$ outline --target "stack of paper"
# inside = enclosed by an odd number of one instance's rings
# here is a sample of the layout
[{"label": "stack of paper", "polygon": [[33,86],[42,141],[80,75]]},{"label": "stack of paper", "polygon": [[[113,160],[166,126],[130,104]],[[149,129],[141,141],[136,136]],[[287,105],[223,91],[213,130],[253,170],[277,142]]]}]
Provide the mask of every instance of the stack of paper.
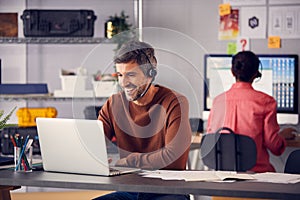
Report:
[{"label": "stack of paper", "polygon": [[275,173],[268,172],[264,173],[255,173],[251,174],[247,173],[241,173],[233,171],[187,171],[165,170],[157,170],[153,171],[143,171],[140,175],[144,177],[153,178],[159,178],[165,180],[174,180],[197,181],[208,181],[213,182],[228,181],[245,180],[249,180],[257,182],[285,183],[290,184],[296,183],[300,182],[300,174]]},{"label": "stack of paper", "polygon": [[161,170],[158,170],[154,171],[145,171],[139,174],[143,176],[143,177],[154,178],[160,178],[164,180],[175,180],[196,181],[225,181],[231,180],[229,181],[236,180],[251,180],[256,179],[250,174],[243,173],[239,173],[232,171],[183,171]]},{"label": "stack of paper", "polygon": [[279,173],[267,172],[265,173],[258,173],[253,175],[257,182],[263,182],[280,183],[296,183],[300,182],[300,174],[295,174]]}]

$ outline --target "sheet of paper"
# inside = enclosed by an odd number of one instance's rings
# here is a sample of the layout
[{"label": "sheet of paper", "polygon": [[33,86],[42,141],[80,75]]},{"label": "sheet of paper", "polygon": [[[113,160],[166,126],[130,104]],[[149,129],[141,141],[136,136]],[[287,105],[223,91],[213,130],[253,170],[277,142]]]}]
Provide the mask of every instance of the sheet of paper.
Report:
[{"label": "sheet of paper", "polygon": [[255,38],[262,38],[260,39],[266,38],[267,28],[267,9],[264,5],[259,7],[242,7],[240,11],[241,36],[244,37],[249,37],[250,39]]},{"label": "sheet of paper", "polygon": [[156,170],[154,171],[144,171],[140,173],[141,176],[149,178],[159,178],[165,180],[173,180],[196,181],[203,181],[216,182],[225,181],[244,180],[248,180],[258,182],[266,182],[277,183],[292,184],[300,182],[300,174],[273,173],[272,172],[260,173],[251,174],[245,173],[238,173],[234,171],[187,171],[165,170]]},{"label": "sheet of paper", "polygon": [[296,183],[300,182],[300,174],[296,174],[278,173],[267,172],[265,173],[258,173],[253,175],[253,176],[256,180],[255,181],[259,182],[263,182],[280,183],[286,183],[284,184],[292,183]]},{"label": "sheet of paper", "polygon": [[241,173],[240,173],[232,171],[216,171],[216,175],[222,180],[223,180],[223,181],[228,179],[231,180],[252,180],[256,179],[251,175],[253,174]]},{"label": "sheet of paper", "polygon": [[219,25],[218,36],[219,40],[232,40],[237,38],[240,32],[239,23],[239,10],[237,9],[232,9],[230,14],[221,16],[218,17],[220,18]]},{"label": "sheet of paper", "polygon": [[237,49],[236,47],[237,52],[242,51],[250,50],[250,42],[248,37],[238,37],[236,41],[236,43]]},{"label": "sheet of paper", "polygon": [[295,4],[299,4],[299,0],[269,0],[269,5],[276,5],[274,4],[279,5],[282,4],[280,5]]},{"label": "sheet of paper", "polygon": [[229,3],[233,6],[237,6],[252,5],[266,5],[266,0],[223,0],[223,3]]},{"label": "sheet of paper", "polygon": [[279,36],[284,39],[289,38],[300,38],[300,25],[299,21],[300,17],[300,6],[271,6],[273,7],[269,7],[269,16],[268,31],[268,35],[271,36]]},{"label": "sheet of paper", "polygon": [[160,178],[164,180],[175,180],[196,181],[209,181],[211,182],[231,180],[252,180],[254,179],[251,174],[237,173],[238,172],[228,171],[185,171],[161,170],[157,170],[155,171],[145,171],[139,174],[141,175],[141,176],[149,178]]}]

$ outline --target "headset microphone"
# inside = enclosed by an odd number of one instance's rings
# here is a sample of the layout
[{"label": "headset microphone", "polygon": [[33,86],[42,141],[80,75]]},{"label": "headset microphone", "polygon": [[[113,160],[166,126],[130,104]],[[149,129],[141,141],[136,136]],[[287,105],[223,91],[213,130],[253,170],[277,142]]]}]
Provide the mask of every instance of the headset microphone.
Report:
[{"label": "headset microphone", "polygon": [[151,82],[147,85],[146,89],[133,100],[134,101],[135,101],[143,97],[148,91],[157,74],[157,72],[155,68],[151,62],[148,56],[144,51],[145,50],[140,50],[140,51],[145,57],[148,62],[148,63],[151,67],[151,68],[147,70],[146,75],[147,76],[152,78]]},{"label": "headset microphone", "polygon": [[134,99],[133,101],[135,101],[143,97],[148,91],[152,83],[152,80],[147,86],[145,90]]}]

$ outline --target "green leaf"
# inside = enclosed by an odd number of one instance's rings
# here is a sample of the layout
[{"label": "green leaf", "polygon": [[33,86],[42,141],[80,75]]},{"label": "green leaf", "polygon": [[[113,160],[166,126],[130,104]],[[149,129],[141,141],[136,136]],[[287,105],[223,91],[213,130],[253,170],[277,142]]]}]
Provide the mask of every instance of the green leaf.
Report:
[{"label": "green leaf", "polygon": [[[9,114],[8,114],[1,120],[0,121],[0,129],[4,128],[5,127],[7,122],[10,118],[13,113],[16,109],[18,107],[15,106],[10,112]],[[1,119],[1,118],[4,114],[4,112],[2,109],[0,112],[0,118]]]}]

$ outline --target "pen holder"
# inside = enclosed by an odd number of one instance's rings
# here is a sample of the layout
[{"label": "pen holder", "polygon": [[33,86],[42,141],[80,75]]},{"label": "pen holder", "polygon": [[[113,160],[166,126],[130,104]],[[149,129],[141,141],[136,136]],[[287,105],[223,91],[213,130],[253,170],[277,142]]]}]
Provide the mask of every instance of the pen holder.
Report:
[{"label": "pen holder", "polygon": [[20,147],[14,147],[14,161],[15,165],[14,165],[16,173],[17,172],[31,172],[32,170],[32,161],[33,147],[31,146],[28,148],[26,148],[24,149]]}]

